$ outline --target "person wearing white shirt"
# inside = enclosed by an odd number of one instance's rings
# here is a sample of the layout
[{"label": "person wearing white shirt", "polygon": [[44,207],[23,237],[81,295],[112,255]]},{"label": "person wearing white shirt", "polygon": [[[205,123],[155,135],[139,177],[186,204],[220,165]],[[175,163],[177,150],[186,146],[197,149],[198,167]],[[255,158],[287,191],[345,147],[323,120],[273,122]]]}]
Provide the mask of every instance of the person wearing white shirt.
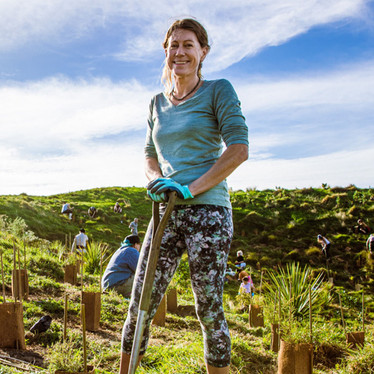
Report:
[{"label": "person wearing white shirt", "polygon": [[83,251],[84,252],[85,252],[86,246],[89,239],[87,235],[85,233],[85,229],[81,228],[83,229],[80,229],[80,233],[75,236],[71,249],[73,253],[76,249],[79,252]]}]

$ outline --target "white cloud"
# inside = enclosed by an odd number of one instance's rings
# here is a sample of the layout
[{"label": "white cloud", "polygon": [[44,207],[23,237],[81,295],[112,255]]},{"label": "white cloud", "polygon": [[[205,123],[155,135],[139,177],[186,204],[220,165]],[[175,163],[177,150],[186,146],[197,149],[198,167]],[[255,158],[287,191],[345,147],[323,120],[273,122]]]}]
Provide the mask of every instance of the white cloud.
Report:
[{"label": "white cloud", "polygon": [[2,0],[0,3],[0,50],[5,50],[15,48],[34,41],[64,44],[81,37],[86,36],[96,28],[105,28],[106,25],[118,19],[119,15],[124,13],[126,4],[119,0],[112,0],[108,1],[102,0],[76,0],[73,2],[61,0],[46,1],[40,0]]},{"label": "white cloud", "polygon": [[264,47],[278,45],[297,35],[305,32],[315,26],[350,19],[371,22],[367,6],[370,0],[337,0],[328,2],[324,0],[285,0],[281,2],[270,0],[261,0],[246,2],[236,0],[228,2],[223,0],[214,1],[198,0],[188,2],[176,2],[158,1],[156,7],[154,1],[112,0],[77,0],[73,2],[58,0],[48,2],[40,0],[3,0],[0,4],[0,50],[10,50],[28,43],[67,44],[79,38],[94,38],[94,32],[104,32],[114,25],[118,33],[123,36],[122,50],[113,51],[113,55],[121,56],[125,61],[149,58],[160,51],[162,39],[169,25],[175,18],[195,16],[207,27],[213,46],[210,57],[205,62],[205,72],[221,70],[249,55],[253,55]]},{"label": "white cloud", "polygon": [[117,145],[97,145],[93,147],[88,147],[84,145],[72,155],[59,157],[44,157],[36,160],[25,158],[11,150],[1,150],[0,157],[7,162],[0,167],[0,194],[14,194],[27,193],[33,195],[46,195],[69,192],[84,189],[112,186],[145,186],[146,180],[143,170],[143,156],[142,151],[143,143],[128,143]]},{"label": "white cloud", "polygon": [[352,107],[368,107],[373,105],[374,101],[373,93],[374,71],[374,61],[368,61],[361,64],[357,64],[338,67],[333,71],[326,71],[324,70],[311,72],[307,75],[301,75],[289,76],[283,79],[269,78],[262,78],[261,81],[252,83],[244,81],[238,81],[238,91],[241,97],[247,97],[252,99],[243,101],[244,110],[259,111],[266,111],[270,108],[278,110],[286,106],[294,109],[305,107],[312,107],[322,105],[342,105]]},{"label": "white cloud", "polygon": [[[101,186],[132,185],[142,186],[146,183],[143,170],[143,145],[149,98],[160,89],[143,86],[135,81],[116,83],[103,79],[88,81],[71,81],[60,77],[31,83],[1,85],[0,90],[0,115],[2,127],[0,142],[0,194],[25,192],[31,194],[51,194]],[[304,76],[291,76],[287,79],[273,81],[267,80],[253,82],[233,82],[241,99],[250,130],[251,158],[229,178],[229,184],[236,189],[249,187],[272,188],[279,186],[288,188],[318,186],[322,183],[344,186],[353,183],[360,187],[372,186],[374,155],[374,136],[372,132],[374,97],[374,61],[363,64],[345,67],[335,72]],[[287,159],[274,155],[276,147],[287,147],[292,156]],[[315,145],[307,156],[297,156],[297,147],[306,148]],[[128,134],[118,142],[114,139],[123,132]]]},{"label": "white cloud", "polygon": [[351,152],[343,151],[316,157],[310,157],[292,160],[274,159],[270,160],[248,161],[244,164],[240,166],[238,170],[229,177],[229,184],[234,190],[250,188],[265,189],[272,189],[279,187],[290,189],[298,188],[321,187],[322,183],[326,183],[332,187],[338,186],[343,187],[353,184],[360,188],[374,187],[373,178],[373,174],[374,148],[356,150]]},{"label": "white cloud", "polygon": [[137,130],[143,130],[146,122],[148,105],[153,92],[135,81],[125,83],[115,84],[107,80],[98,79],[90,82],[82,81],[75,82],[61,78],[55,78],[37,82],[11,85],[0,87],[0,117],[5,125],[2,131],[0,144],[13,144],[18,148],[24,149],[41,150],[53,149],[58,150],[62,149],[69,150],[78,149],[86,142],[100,137],[114,135],[127,131],[131,133]]},{"label": "white cloud", "polygon": [[183,17],[194,16],[198,18],[206,28],[211,39],[212,49],[204,64],[205,72],[219,71],[226,68],[247,56],[254,55],[260,50],[268,46],[280,45],[295,36],[306,32],[313,27],[334,22],[350,20],[364,20],[369,24],[368,10],[366,6],[369,2],[368,0],[337,0],[333,2],[327,2],[323,0],[289,0],[278,2],[271,0],[261,0],[246,2],[236,0],[229,2],[222,0],[212,2],[198,1],[190,3],[189,7],[177,5],[166,9],[161,5],[159,10],[154,10],[152,18],[148,20],[147,27],[131,38],[131,44],[126,44],[122,53],[122,59],[127,60],[144,58],[146,54],[154,53],[160,50],[160,44],[168,27],[174,19]]},{"label": "white cloud", "polygon": [[274,147],[288,148],[288,153],[295,153],[287,158],[296,158],[301,154],[310,155],[311,151],[316,155],[328,152],[335,152],[341,149],[351,150],[369,147],[374,141],[374,136],[372,132],[374,117],[374,61],[369,61],[365,63],[349,66],[330,72],[316,72],[307,76],[290,76],[281,80],[272,80],[266,79],[253,83],[241,80],[235,83],[251,133],[250,140],[252,144],[252,151],[255,158],[274,157]]}]

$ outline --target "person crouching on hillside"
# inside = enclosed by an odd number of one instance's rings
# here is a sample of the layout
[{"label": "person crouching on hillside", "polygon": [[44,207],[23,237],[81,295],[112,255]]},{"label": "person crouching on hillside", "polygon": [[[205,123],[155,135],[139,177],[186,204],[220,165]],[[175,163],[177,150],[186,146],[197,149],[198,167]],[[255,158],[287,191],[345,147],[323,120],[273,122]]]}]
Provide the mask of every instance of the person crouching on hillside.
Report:
[{"label": "person crouching on hillside", "polygon": [[242,270],[244,270],[246,266],[246,264],[244,260],[243,253],[240,249],[238,252],[237,250],[237,257],[235,263],[236,269],[237,267],[237,271],[238,275]]},{"label": "person crouching on hillside", "polygon": [[61,210],[61,214],[65,214],[68,215],[68,216],[71,221],[73,213],[73,209],[70,204],[71,203],[64,203]]},{"label": "person crouching on hillside", "polygon": [[327,260],[328,259],[330,258],[330,245],[331,245],[330,241],[326,238],[319,234],[318,236],[317,234],[317,240],[320,244],[322,248],[322,252],[325,256]]},{"label": "person crouching on hillside", "polygon": [[139,257],[140,243],[140,238],[136,235],[130,235],[126,237],[121,246],[112,256],[104,273],[102,280],[102,287],[104,291],[113,289],[126,298],[130,297],[134,280],[135,273]]}]

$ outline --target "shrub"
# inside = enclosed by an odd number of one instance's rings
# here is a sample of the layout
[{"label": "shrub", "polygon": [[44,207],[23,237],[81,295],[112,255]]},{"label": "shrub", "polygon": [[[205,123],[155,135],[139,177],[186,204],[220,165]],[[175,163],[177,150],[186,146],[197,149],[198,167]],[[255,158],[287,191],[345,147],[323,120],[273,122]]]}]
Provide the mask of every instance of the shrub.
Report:
[{"label": "shrub", "polygon": [[84,254],[84,258],[85,270],[90,274],[100,273],[100,266],[102,260],[102,264],[103,268],[107,263],[109,259],[108,253],[109,251],[109,247],[107,244],[100,242],[93,242],[87,246],[87,250]]},{"label": "shrub", "polygon": [[283,307],[287,307],[288,312],[290,310],[294,317],[303,317],[307,315],[309,311],[309,287],[311,287],[312,308],[316,309],[320,307],[321,303],[325,303],[324,299],[320,298],[320,289],[323,279],[323,273],[319,273],[315,279],[312,278],[311,273],[311,268],[307,265],[303,268],[301,268],[299,263],[290,263],[292,264],[287,264],[285,268],[280,268],[276,271],[268,270],[269,282],[265,284],[265,289],[267,293],[267,297],[270,298],[270,303],[272,305],[277,295],[281,294],[281,303]]}]

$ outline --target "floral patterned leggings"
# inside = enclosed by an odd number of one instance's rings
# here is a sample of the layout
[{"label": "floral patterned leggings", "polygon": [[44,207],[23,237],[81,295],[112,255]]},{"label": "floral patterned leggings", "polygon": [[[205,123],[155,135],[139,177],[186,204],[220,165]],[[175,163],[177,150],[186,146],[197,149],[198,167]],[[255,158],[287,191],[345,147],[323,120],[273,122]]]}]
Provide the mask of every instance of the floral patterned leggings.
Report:
[{"label": "floral patterned leggings", "polygon": [[[145,352],[149,337],[149,326],[172,278],[177,269],[183,252],[187,249],[191,278],[191,283],[195,298],[196,312],[202,328],[205,350],[205,359],[208,364],[214,367],[226,367],[230,364],[231,342],[229,331],[225,317],[222,302],[225,270],[233,232],[232,214],[231,209],[225,207],[209,205],[183,205],[175,208],[165,230],[161,245],[160,252],[151,299],[151,308],[146,324],[140,351],[141,356]],[[141,252],[135,277],[128,314],[122,330],[122,351],[131,355],[132,343],[136,325],[142,287],[151,239],[152,224],[150,222]]]}]

